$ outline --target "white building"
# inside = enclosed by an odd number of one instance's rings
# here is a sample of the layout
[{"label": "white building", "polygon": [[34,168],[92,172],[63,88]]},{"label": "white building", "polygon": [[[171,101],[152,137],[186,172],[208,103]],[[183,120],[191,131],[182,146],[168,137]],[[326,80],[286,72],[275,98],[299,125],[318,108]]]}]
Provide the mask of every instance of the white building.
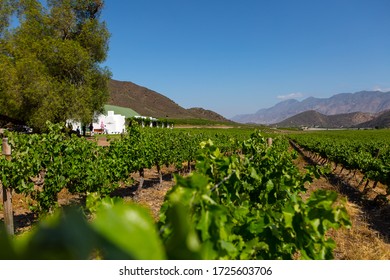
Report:
[{"label": "white building", "polygon": [[93,125],[94,131],[102,131],[103,133],[110,134],[120,134],[124,132],[125,132],[125,116],[119,115],[120,114],[115,114],[114,111],[108,111],[106,115],[101,114],[96,117],[94,122]]},{"label": "white building", "polygon": [[[115,134],[120,134],[126,131],[125,123],[125,116],[113,113],[115,111],[107,111],[107,115],[101,114],[94,117],[93,128],[94,133]],[[82,127],[80,122],[68,121],[67,123],[71,125],[73,130],[77,130],[78,127],[82,135]],[[87,130],[89,130],[89,124],[87,124]]]},{"label": "white building", "polygon": [[142,127],[145,127],[145,123],[148,122],[150,127],[153,127],[153,122],[157,122],[157,119],[152,117],[138,116],[138,115],[133,117],[136,119],[141,120],[140,123]]}]

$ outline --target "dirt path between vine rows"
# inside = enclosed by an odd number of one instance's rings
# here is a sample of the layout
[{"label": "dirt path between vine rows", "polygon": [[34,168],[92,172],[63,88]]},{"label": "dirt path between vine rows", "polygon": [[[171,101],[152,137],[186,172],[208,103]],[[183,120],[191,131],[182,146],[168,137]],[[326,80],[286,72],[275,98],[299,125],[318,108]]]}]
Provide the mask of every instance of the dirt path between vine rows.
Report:
[{"label": "dirt path between vine rows", "polygon": [[[314,180],[308,187],[308,194],[317,189],[321,189],[334,190],[340,194],[340,199],[346,199],[346,208],[350,216],[352,226],[349,230],[344,228],[329,231],[328,236],[335,240],[336,246],[334,253],[335,259],[348,260],[390,260],[390,206],[388,201],[377,200],[378,194],[383,194],[384,190],[381,186],[374,189],[369,184],[361,184],[362,174],[358,174],[344,169],[340,166],[337,167],[331,163],[332,173]],[[306,151],[299,150],[299,156],[295,163],[303,173],[306,165],[321,164],[325,161]]]}]

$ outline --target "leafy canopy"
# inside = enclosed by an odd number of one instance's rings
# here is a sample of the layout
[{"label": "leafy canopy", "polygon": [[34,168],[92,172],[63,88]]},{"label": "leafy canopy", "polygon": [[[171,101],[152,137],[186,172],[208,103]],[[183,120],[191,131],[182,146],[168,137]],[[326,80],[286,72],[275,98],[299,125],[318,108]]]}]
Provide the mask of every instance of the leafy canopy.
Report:
[{"label": "leafy canopy", "polygon": [[[100,65],[106,59],[110,34],[104,22],[98,20],[104,5],[104,1],[98,0],[48,0],[46,7],[38,0],[7,0],[1,2],[0,19],[0,110],[4,115],[24,121],[38,130],[43,130],[47,120],[55,123],[63,122],[70,118],[86,122],[90,122],[95,111],[102,111],[104,104],[108,97],[108,91],[107,82],[111,75],[110,71]],[[13,15],[17,15],[18,25],[14,28],[10,24]]]}]

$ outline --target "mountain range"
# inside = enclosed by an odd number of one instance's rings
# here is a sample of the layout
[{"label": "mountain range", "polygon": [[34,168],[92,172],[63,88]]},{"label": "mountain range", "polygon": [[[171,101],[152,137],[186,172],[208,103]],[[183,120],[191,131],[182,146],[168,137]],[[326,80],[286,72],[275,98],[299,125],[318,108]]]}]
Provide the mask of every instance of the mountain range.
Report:
[{"label": "mountain range", "polygon": [[[240,115],[232,118],[232,121],[243,123],[249,123],[266,124],[278,127],[300,127],[304,126],[311,127],[343,128],[352,127],[390,127],[390,92],[372,91],[361,91],[354,93],[343,93],[335,95],[329,98],[318,98],[310,97],[301,101],[293,99],[283,101],[270,108],[260,110],[253,114]],[[109,85],[110,98],[107,104],[130,108],[144,116],[149,116],[158,118],[189,119],[203,119],[221,122],[228,122],[230,121],[215,112],[201,108],[193,108],[185,109],[167,97],[159,93],[131,82],[124,81],[110,80]]]},{"label": "mountain range", "polygon": [[390,110],[375,114],[369,113],[356,112],[352,113],[331,115],[325,115],[313,110],[309,110],[298,114],[273,125],[273,126],[278,127],[304,127],[339,128],[381,128],[390,127]]},{"label": "mountain range", "polygon": [[[390,92],[372,91],[360,91],[362,92],[350,93],[345,93],[337,94],[329,98],[320,98],[310,97],[301,101],[293,99],[283,101],[270,108],[260,110],[253,114],[238,115],[232,118],[233,121],[244,123],[275,124],[301,113],[308,111],[314,111],[328,116],[333,115],[346,114],[358,112],[373,114],[372,119],[379,113],[390,109]],[[363,121],[370,121],[369,116],[365,116],[369,119]]]}]

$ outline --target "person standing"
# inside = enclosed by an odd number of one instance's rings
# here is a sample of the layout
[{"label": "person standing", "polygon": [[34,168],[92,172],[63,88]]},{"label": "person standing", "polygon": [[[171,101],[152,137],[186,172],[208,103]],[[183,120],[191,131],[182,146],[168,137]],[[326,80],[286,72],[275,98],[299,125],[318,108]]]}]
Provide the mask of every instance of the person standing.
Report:
[{"label": "person standing", "polygon": [[105,130],[105,126],[103,121],[101,121],[100,126],[101,130],[101,134],[104,134]]},{"label": "person standing", "polygon": [[89,128],[90,132],[90,136],[93,136],[93,125],[94,124],[90,123]]}]

